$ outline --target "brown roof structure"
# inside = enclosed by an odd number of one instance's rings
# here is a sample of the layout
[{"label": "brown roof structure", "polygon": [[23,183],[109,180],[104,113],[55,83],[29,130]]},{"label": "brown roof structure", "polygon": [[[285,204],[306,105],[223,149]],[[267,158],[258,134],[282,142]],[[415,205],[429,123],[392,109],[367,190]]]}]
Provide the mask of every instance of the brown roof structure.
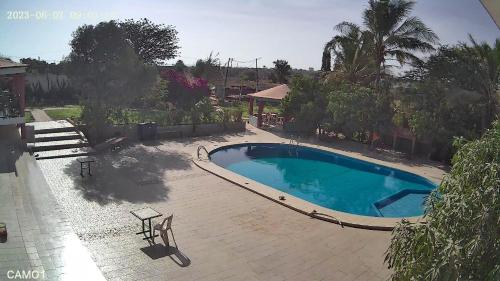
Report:
[{"label": "brown roof structure", "polygon": [[26,69],[28,65],[14,62],[10,60],[6,59],[1,59],[0,57],[0,75],[5,75],[21,73],[25,73]]},{"label": "brown roof structure", "polygon": [[4,59],[0,59],[0,68],[4,68],[21,67],[27,67],[27,65],[25,64],[17,63],[10,60]]},{"label": "brown roof structure", "polygon": [[286,97],[287,95],[290,91],[289,87],[285,84],[283,84],[269,89],[257,92],[258,93],[248,94],[248,96],[254,97],[258,99],[263,99],[270,100],[279,101]]}]

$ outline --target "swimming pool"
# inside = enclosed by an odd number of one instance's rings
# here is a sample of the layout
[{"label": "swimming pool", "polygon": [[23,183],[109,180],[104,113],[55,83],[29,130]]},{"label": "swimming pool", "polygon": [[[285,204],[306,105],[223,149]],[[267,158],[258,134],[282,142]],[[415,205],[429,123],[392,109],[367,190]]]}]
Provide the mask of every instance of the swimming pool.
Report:
[{"label": "swimming pool", "polygon": [[437,185],[424,178],[414,174],[310,147],[271,143],[249,143],[221,147],[210,152],[210,160],[217,165],[238,174],[278,190],[326,208],[338,211],[364,216],[393,218],[419,216],[424,213],[424,200]]}]

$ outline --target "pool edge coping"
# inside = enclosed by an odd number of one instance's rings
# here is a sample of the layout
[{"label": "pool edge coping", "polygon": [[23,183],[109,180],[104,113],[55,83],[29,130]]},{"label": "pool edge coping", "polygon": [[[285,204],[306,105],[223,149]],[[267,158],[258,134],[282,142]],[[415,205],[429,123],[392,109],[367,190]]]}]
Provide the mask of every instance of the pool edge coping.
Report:
[{"label": "pool edge coping", "polygon": [[[200,168],[243,188],[293,210],[313,218],[335,223],[343,226],[347,226],[357,228],[388,231],[393,230],[396,225],[401,222],[403,218],[389,218],[374,217],[358,215],[329,209],[299,198],[233,172],[215,164],[208,159],[198,159],[197,152],[194,152],[192,159],[193,163]],[[417,175],[435,183],[435,180],[400,167],[395,167],[386,162],[381,160],[371,161],[369,157],[359,158],[341,153],[337,150],[319,145],[313,145],[301,142],[301,146],[319,149],[330,152],[384,166]],[[267,143],[286,144],[285,142],[227,142],[222,145],[214,144],[204,145],[209,154],[214,150],[229,146],[248,143],[249,144]],[[425,218],[422,216],[404,218],[411,223],[425,223]],[[280,200],[281,195],[285,197],[285,200]]]}]

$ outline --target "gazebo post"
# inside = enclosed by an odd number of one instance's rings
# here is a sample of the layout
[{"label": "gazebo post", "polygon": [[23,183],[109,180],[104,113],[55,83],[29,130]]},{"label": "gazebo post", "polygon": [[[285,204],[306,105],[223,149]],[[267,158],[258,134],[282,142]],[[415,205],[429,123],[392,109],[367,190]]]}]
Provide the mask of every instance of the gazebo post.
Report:
[{"label": "gazebo post", "polygon": [[252,116],[253,114],[254,98],[255,97],[250,96],[249,99],[249,109],[248,107],[249,116]]},{"label": "gazebo post", "polygon": [[263,120],[262,118],[264,107],[264,101],[260,100],[258,100],[258,118],[257,127],[260,128],[262,127]]}]

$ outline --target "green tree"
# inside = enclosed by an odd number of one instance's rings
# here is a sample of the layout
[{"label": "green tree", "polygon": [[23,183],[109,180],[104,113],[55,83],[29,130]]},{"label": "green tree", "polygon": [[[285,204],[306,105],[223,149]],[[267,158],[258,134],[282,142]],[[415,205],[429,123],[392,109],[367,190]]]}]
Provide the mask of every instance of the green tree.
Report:
[{"label": "green tree", "polygon": [[480,102],[476,105],[478,110],[482,112],[480,128],[483,133],[486,130],[494,119],[498,111],[499,100],[498,89],[500,74],[500,39],[496,40],[493,47],[484,42],[479,44],[470,35],[471,46],[464,43],[459,44],[458,46],[450,47],[445,46],[440,48],[438,53],[430,58],[428,62],[424,65],[425,70],[423,79],[433,79],[441,81],[449,85],[453,85],[462,89],[475,92],[481,96]]},{"label": "green tree", "polygon": [[287,83],[289,77],[291,73],[291,67],[286,60],[283,60],[279,59],[273,62],[275,66],[274,68],[274,72],[279,83]]},{"label": "green tree", "polygon": [[386,70],[386,60],[394,58],[401,64],[409,61],[418,62],[421,60],[413,54],[417,51],[427,52],[434,50],[433,43],[437,42],[438,38],[436,34],[431,30],[418,18],[413,16],[409,16],[416,2],[403,0],[370,0],[368,3],[369,7],[363,12],[363,20],[367,33],[373,40],[373,52],[376,69],[376,74],[375,79],[377,86],[381,78],[381,72]]},{"label": "green tree", "polygon": [[432,144],[431,158],[435,160],[448,161],[451,157],[453,152],[452,143],[454,137],[460,136],[469,139],[475,139],[481,136],[480,122],[481,120],[480,95],[476,92],[462,89],[453,84],[446,83],[430,79],[426,79],[419,81],[413,81],[404,87],[394,89],[395,100],[394,104],[395,114],[394,123],[399,126],[408,126],[411,131],[416,134],[419,140],[426,141]]},{"label": "green tree", "polygon": [[373,62],[370,51],[371,51],[371,38],[356,24],[345,22],[343,22],[334,27],[340,34],[333,37],[325,46],[322,59],[323,63],[322,70],[327,71],[331,71],[331,66],[332,54],[334,61],[333,71],[343,74],[341,79],[345,79],[353,83],[363,80],[368,80],[373,76],[374,70]]},{"label": "green tree", "polygon": [[145,63],[152,64],[160,63],[173,58],[177,55],[179,47],[178,42],[177,32],[174,27],[170,25],[156,24],[145,18],[144,19],[138,20],[129,19],[119,23],[119,26],[124,30],[126,38],[129,39],[135,52]]},{"label": "green tree", "polygon": [[84,108],[82,114],[83,120],[95,134],[97,139],[101,139],[111,116],[122,115],[122,111],[126,108],[140,96],[150,91],[156,80],[156,72],[154,68],[143,63],[137,56],[126,37],[123,31],[115,21],[100,22],[97,26],[85,25],[78,28],[73,34],[73,38],[70,44],[72,50],[67,58],[66,65],[71,80],[82,92],[82,101]]},{"label": "green tree", "polygon": [[314,134],[320,127],[326,111],[326,104],[327,104],[324,86],[316,80],[311,78],[301,76],[297,76],[292,79],[289,93],[282,102],[282,114],[293,123],[296,131],[303,134]]},{"label": "green tree", "polygon": [[174,69],[178,72],[186,72],[187,68],[188,68],[184,63],[182,60],[178,60],[173,67],[174,67]]},{"label": "green tree", "polygon": [[392,280],[500,280],[500,121],[496,120],[491,130],[487,131],[481,139],[464,144],[460,141],[462,146],[453,158],[453,166],[450,173],[439,186],[438,191],[429,197],[425,217],[426,223],[413,224],[403,220],[394,230],[390,246],[386,254],[386,262],[393,271]]},{"label": "green tree", "polygon": [[206,80],[210,83],[215,84],[222,79],[220,67],[220,61],[217,55],[218,54],[214,55],[212,51],[206,59],[201,59],[197,60],[196,65],[192,68],[191,72],[193,76],[198,78],[202,78]]},{"label": "green tree", "polygon": [[[342,50],[339,54],[352,54],[346,56],[346,64],[351,66],[350,74],[356,69],[364,66],[353,62],[353,58],[358,58],[354,54],[364,51],[364,46],[369,46],[370,50],[366,50],[372,55],[372,60],[366,61],[374,64],[375,72],[375,85],[379,86],[382,74],[386,72],[388,66],[386,62],[390,60],[395,60],[402,64],[409,62],[422,62],[414,53],[418,51],[423,52],[428,52],[434,50],[433,44],[438,41],[437,35],[431,30],[418,18],[410,15],[415,2],[404,0],[368,0],[368,7],[363,13],[363,23],[364,29],[359,28],[356,24],[345,22],[336,27],[341,33],[338,38],[343,40],[339,42],[335,38],[326,45],[323,54],[324,68],[328,70],[328,56],[329,52],[325,52],[334,46]],[[351,41],[346,44],[346,40]]]},{"label": "green tree", "polygon": [[330,131],[342,133],[349,138],[354,138],[360,141],[370,141],[374,131],[387,133],[383,130],[391,127],[390,122],[392,115],[388,95],[380,95],[372,88],[344,82],[345,83],[330,83],[328,92],[327,115],[325,119],[325,128]]}]

